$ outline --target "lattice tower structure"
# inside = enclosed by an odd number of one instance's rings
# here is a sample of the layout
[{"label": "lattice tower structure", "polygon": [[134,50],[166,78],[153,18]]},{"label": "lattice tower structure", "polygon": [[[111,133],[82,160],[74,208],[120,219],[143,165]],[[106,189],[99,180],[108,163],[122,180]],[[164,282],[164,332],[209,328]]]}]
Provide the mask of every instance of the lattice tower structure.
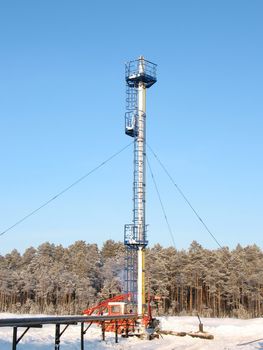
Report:
[{"label": "lattice tower structure", "polygon": [[145,310],[145,249],[148,243],[146,234],[147,228],[145,220],[145,207],[146,171],[145,167],[146,163],[146,90],[156,82],[156,64],[146,60],[141,55],[139,59],[128,62],[125,67],[126,95],[125,133],[129,136],[134,138],[134,168],[133,191],[133,224],[125,224],[124,233],[124,243],[126,247],[125,286],[125,292],[130,293],[133,297],[133,303],[137,308],[137,312],[139,316],[144,314]]}]

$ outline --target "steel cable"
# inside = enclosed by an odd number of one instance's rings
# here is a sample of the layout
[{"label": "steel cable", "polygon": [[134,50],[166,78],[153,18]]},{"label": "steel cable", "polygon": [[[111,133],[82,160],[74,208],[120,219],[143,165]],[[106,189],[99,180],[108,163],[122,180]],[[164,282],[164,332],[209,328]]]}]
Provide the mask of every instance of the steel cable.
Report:
[{"label": "steel cable", "polygon": [[45,202],[37,208],[26,215],[19,220],[15,223],[0,233],[0,236],[2,236],[9,231],[20,224],[43,208],[62,195],[76,185],[82,181],[102,167],[125,150],[132,144],[135,142],[133,141],[118,151],[98,165],[87,173],[82,176],[75,181],[57,194]]},{"label": "steel cable", "polygon": [[151,175],[154,185],[162,210],[167,226],[173,243],[174,249],[175,247],[175,241],[173,233],[167,217],[166,211],[163,204],[158,187],[150,165],[148,157],[146,157],[147,162]]},{"label": "steel cable", "polygon": [[200,216],[194,208],[187,197],[185,195],[181,189],[176,183],[164,165],[160,160],[156,154],[151,147],[147,144],[147,146],[150,150],[168,177],[179,193],[191,209],[195,215],[201,223],[205,229],[216,243],[220,248],[224,248],[223,247],[219,242],[215,236],[208,227]]}]

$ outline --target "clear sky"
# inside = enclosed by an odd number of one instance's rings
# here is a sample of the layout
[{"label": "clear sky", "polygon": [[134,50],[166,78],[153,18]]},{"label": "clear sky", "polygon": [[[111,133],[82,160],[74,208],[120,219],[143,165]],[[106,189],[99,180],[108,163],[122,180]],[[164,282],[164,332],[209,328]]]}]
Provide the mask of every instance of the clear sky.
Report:
[{"label": "clear sky", "polygon": [[[222,245],[233,247],[238,243],[245,245],[255,243],[262,247],[263,221],[262,215],[263,179],[262,153],[263,79],[262,63],[263,59],[263,2],[259,0],[231,0],[101,1],[1,0],[0,5],[0,155],[1,162],[0,191],[0,228],[1,232],[126,145],[132,140],[124,132],[125,94],[124,63],[141,55],[158,64],[158,82],[147,91],[147,140],[213,233]],[[37,246],[46,241],[67,246],[77,240],[100,244],[107,239],[123,240],[123,224],[132,222],[132,163],[133,151],[131,147],[102,168],[26,221],[0,237],[0,255],[15,249],[22,251],[30,246]],[[148,154],[174,236],[177,248],[186,248],[195,239],[206,248],[218,248],[179,195],[153,157]],[[172,243],[151,178],[147,178],[147,222],[149,226],[148,238],[151,246],[157,242],[167,247]]]}]

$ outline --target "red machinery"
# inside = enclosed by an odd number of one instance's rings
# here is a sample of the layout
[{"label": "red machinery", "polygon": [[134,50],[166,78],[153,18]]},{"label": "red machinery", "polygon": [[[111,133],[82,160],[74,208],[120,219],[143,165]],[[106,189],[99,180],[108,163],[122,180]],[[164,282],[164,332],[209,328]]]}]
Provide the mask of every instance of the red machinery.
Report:
[{"label": "red machinery", "polygon": [[[132,309],[127,310],[128,306],[127,300],[129,302],[131,299],[131,293],[126,293],[128,294],[123,294],[112,297],[103,301],[97,305],[90,307],[83,311],[83,314],[88,315],[96,314],[101,315],[106,314],[110,316],[112,315],[116,316],[119,315],[134,314],[134,320],[118,320],[118,333],[130,332],[134,332],[135,330],[138,319],[137,313],[133,313]],[[152,326],[154,320],[152,317],[150,301],[149,297],[147,314],[143,315],[141,320],[141,324],[146,328]],[[105,331],[111,332],[115,331],[116,324],[114,320],[109,320],[104,322],[103,326]],[[97,324],[102,324],[99,320]]]},{"label": "red machinery", "polygon": [[[90,315],[95,314],[102,315],[105,313],[110,316],[113,315],[115,316],[128,314],[132,314],[132,310],[127,310],[128,305],[125,301],[129,301],[131,298],[131,292],[126,294],[118,295],[103,301],[97,305],[90,307],[83,311],[83,314]],[[123,333],[128,330],[129,331],[134,331],[135,327],[136,313],[134,320],[118,320],[118,333]],[[103,327],[106,332],[111,332],[115,331],[116,324],[115,320],[104,321]],[[100,325],[101,323],[99,320],[98,322]]]},{"label": "red machinery", "polygon": [[[85,309],[83,312],[83,314],[89,315],[96,314],[101,314],[106,310],[108,310],[109,304],[109,303],[114,302],[121,302],[125,300],[127,300],[129,301],[131,297],[131,293],[126,293],[128,294],[123,294],[115,296],[111,298],[107,299],[96,305],[90,308]],[[119,314],[121,313],[116,313]],[[110,316],[110,313],[109,314]]]}]

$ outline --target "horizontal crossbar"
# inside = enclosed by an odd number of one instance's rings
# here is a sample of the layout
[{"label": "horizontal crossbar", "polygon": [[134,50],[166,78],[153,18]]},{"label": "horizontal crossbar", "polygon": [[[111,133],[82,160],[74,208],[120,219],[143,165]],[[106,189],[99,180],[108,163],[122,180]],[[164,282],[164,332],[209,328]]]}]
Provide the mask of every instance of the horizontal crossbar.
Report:
[{"label": "horizontal crossbar", "polygon": [[10,318],[0,319],[0,327],[33,327],[31,326],[39,327],[45,324],[74,324],[86,322],[111,321],[109,320],[120,320],[137,319],[137,315],[133,314],[126,314],[128,315],[106,316],[108,315],[94,316],[65,316],[43,317],[39,317],[17,318]]}]

